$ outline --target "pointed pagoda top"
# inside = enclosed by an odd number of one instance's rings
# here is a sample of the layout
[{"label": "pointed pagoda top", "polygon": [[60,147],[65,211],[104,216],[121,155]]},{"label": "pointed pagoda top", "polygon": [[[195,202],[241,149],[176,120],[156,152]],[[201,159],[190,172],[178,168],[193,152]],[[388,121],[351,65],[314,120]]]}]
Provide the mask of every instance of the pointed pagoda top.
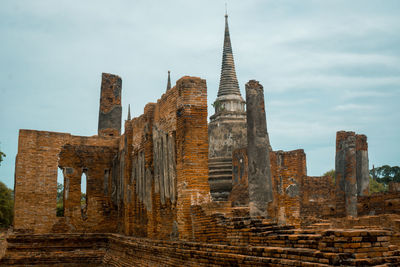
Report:
[{"label": "pointed pagoda top", "polygon": [[218,96],[234,94],[235,95],[241,95],[240,92],[236,74],[233,56],[230,37],[228,23],[228,16],[226,12],[225,17],[225,30],[224,41],[223,52],[221,72],[219,88],[218,92]]},{"label": "pointed pagoda top", "polygon": [[131,120],[130,106],[130,103],[128,106],[128,115],[127,120]]},{"label": "pointed pagoda top", "polygon": [[171,89],[171,83],[170,76],[170,72],[168,69],[168,76],[167,87],[166,91],[169,91],[167,90]]}]

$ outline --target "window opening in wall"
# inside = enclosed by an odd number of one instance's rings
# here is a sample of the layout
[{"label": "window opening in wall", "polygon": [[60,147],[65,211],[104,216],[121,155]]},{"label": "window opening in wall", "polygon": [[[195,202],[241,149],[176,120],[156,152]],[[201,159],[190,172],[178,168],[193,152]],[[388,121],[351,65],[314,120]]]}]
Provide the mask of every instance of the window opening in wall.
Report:
[{"label": "window opening in wall", "polygon": [[87,169],[84,168],[82,173],[81,180],[81,201],[80,199],[81,211],[82,219],[85,220],[87,219],[87,206],[88,202],[87,189]]},{"label": "window opening in wall", "polygon": [[64,179],[63,170],[60,166],[58,169],[57,176],[57,188],[56,207],[56,216],[59,217],[63,217],[64,215]]}]

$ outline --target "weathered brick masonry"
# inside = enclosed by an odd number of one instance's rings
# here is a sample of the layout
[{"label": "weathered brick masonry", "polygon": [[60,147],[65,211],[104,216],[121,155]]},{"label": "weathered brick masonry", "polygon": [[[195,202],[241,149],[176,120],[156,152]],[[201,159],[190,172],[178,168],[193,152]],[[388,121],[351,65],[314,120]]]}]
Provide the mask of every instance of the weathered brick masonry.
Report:
[{"label": "weathered brick masonry", "polygon": [[119,136],[121,133],[121,117],[122,113],[121,98],[122,81],[120,77],[107,73],[103,73],[102,78],[99,113],[98,132],[98,136]]},{"label": "weathered brick masonry", "polygon": [[[20,129],[15,174],[14,232],[8,234],[6,254],[0,260],[0,266],[225,266],[399,266],[400,262],[400,186],[392,183],[390,192],[369,195],[368,148],[366,136],[344,131],[337,132],[335,169],[336,175],[335,186],[330,177],[307,177],[305,152],[301,149],[290,151],[272,150],[268,138],[263,86],[253,79],[246,86],[247,111],[237,81],[226,14],[223,58],[218,96],[214,104],[215,112],[207,125],[207,82],[201,78],[185,76],[178,80],[172,89],[169,75],[166,91],[156,103],[148,103],[139,117],[131,119],[129,111],[124,130],[121,136],[121,100],[122,80],[117,75],[102,73],[98,131],[98,136],[81,137],[68,134]],[[56,217],[57,189],[57,171],[60,167],[63,173],[63,216]],[[81,189],[84,175],[87,179],[86,199],[82,201]]]},{"label": "weathered brick masonry", "polygon": [[[156,104],[151,103],[146,106],[143,115],[126,122],[128,131],[121,137],[119,159],[114,165],[124,170],[117,173],[116,181],[123,181],[121,186],[117,186],[117,193],[119,201],[120,219],[123,223],[120,230],[126,234],[132,234],[145,237],[164,239],[176,238],[187,239],[192,239],[192,230],[190,212],[190,205],[210,202],[208,178],[207,106],[207,93],[205,81],[195,77],[184,77],[177,81],[176,86],[166,92]],[[132,140],[132,152],[129,154],[129,144],[128,140]],[[125,168],[129,161],[132,168]]]},{"label": "weathered brick masonry", "polygon": [[[386,213],[398,213],[398,192],[369,196],[358,196],[355,200],[358,215],[370,215],[362,218],[340,218],[342,213],[336,211],[339,202],[344,207],[355,204],[338,200],[337,192],[328,177],[307,177],[306,156],[303,150],[272,151],[267,144],[272,184],[272,201],[266,204],[267,218],[251,216],[249,206],[249,178],[247,148],[233,150],[232,159],[232,189],[226,201],[211,201],[208,179],[207,90],[205,80],[193,77],[183,77],[155,103],[146,104],[143,115],[125,121],[125,132],[120,136],[105,134],[89,137],[77,137],[69,134],[21,130],[16,164],[14,233],[9,236],[6,254],[0,261],[1,265],[20,265],[111,266],[181,266],[237,265],[294,266],[365,265],[388,264],[397,265],[400,259],[397,246],[400,242],[400,218]],[[64,176],[64,217],[56,217],[56,194],[57,168],[62,168]],[[83,211],[80,194],[82,172],[87,175],[87,205]],[[366,139],[362,137],[356,147],[366,152]],[[339,228],[363,227],[376,229],[344,230]],[[393,232],[379,229],[380,224]],[[322,219],[330,218],[329,224]],[[320,228],[335,228],[326,230]]]},{"label": "weathered brick masonry", "polygon": [[[115,213],[111,207],[109,196],[103,192],[105,170],[110,170],[112,157],[117,151],[118,140],[116,138],[88,137],[73,136],[69,134],[28,130],[20,130],[18,154],[16,160],[15,183],[14,226],[15,231],[38,233],[45,233],[57,231],[70,232],[81,232],[86,230],[108,232],[115,231]],[[64,197],[65,217],[56,217],[57,169],[62,167],[64,175]],[[87,172],[88,186],[87,190],[89,207],[87,220],[82,219],[80,204],[80,194],[81,174],[85,168]]]}]

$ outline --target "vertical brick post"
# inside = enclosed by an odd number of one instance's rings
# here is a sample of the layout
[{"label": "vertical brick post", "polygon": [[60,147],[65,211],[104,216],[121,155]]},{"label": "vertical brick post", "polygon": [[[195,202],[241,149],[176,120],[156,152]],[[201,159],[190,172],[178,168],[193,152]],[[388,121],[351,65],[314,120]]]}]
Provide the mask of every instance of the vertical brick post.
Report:
[{"label": "vertical brick post", "polygon": [[206,81],[195,77],[184,77],[177,81],[176,86],[178,89],[177,110],[176,145],[177,166],[176,170],[177,178],[177,216],[179,239],[185,240],[189,240],[193,239],[192,232],[192,223],[190,206],[210,202],[210,191],[208,181],[208,157],[207,112],[207,94]]},{"label": "vertical brick post", "polygon": [[356,135],[356,143],[357,177],[357,195],[360,196],[365,196],[369,195],[369,169],[368,148],[367,137],[364,135]]},{"label": "vertical brick post", "polygon": [[121,118],[122,114],[121,97],[121,93],[122,81],[120,77],[116,75],[105,73],[103,73],[102,76],[101,90],[100,103],[99,113],[98,134],[100,136],[119,136],[121,132]]},{"label": "vertical brick post", "polygon": [[248,175],[249,199],[250,215],[267,217],[267,206],[273,199],[270,161],[269,152],[269,139],[267,131],[266,119],[264,101],[264,93],[262,85],[258,81],[250,80],[246,85],[247,120],[248,163],[249,166]]},{"label": "vertical brick post", "polygon": [[357,171],[356,140],[357,138],[354,132],[337,131],[336,146],[335,173],[336,177],[336,206],[338,216],[348,216],[357,217],[357,191],[358,193]]},{"label": "vertical brick post", "polygon": [[345,186],[346,215],[356,217],[357,215],[357,190],[356,167],[356,140],[355,136],[351,135],[347,139],[344,144],[345,154]]}]

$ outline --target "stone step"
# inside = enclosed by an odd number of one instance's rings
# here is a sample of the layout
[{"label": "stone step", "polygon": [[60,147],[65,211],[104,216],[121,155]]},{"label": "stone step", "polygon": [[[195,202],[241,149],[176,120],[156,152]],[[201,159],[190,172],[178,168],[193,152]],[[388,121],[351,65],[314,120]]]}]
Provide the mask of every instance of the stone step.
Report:
[{"label": "stone step", "polygon": [[232,186],[231,179],[227,179],[221,180],[223,179],[220,179],[216,180],[209,180],[209,183],[211,194],[213,194],[217,192],[219,193],[226,192],[229,196],[231,189],[232,191]]},{"label": "stone step", "polygon": [[229,196],[230,192],[211,192],[211,194],[213,201],[227,201]]},{"label": "stone step", "polygon": [[29,251],[24,253],[20,253],[16,254],[8,253],[0,260],[0,266],[15,266],[20,265],[24,266],[31,265],[46,265],[44,266],[52,265],[56,266],[61,263],[66,264],[80,264],[80,266],[98,266],[102,263],[102,259],[105,253],[105,250],[95,249],[90,250],[86,249],[83,250],[78,249],[71,251],[57,250],[59,251]]},{"label": "stone step", "polygon": [[232,166],[214,166],[210,167],[209,165],[209,171],[216,171],[221,170],[228,171],[232,172]]},{"label": "stone step", "polygon": [[220,181],[224,181],[232,183],[232,176],[227,175],[223,174],[216,174],[218,175],[209,176],[209,182],[214,182],[214,181],[216,182],[222,180]]},{"label": "stone step", "polygon": [[332,228],[332,224],[330,223],[317,223],[310,225],[305,228],[309,229],[328,229]]},{"label": "stone step", "polygon": [[210,171],[221,170],[225,170],[233,172],[232,171],[232,165],[209,165],[209,169]]},{"label": "stone step", "polygon": [[22,243],[8,243],[7,247],[7,251],[11,253],[20,253],[36,251],[40,252],[45,250],[46,251],[71,251],[79,249],[79,250],[84,249],[89,249],[93,248],[93,245],[89,244],[85,245],[74,246],[70,245],[71,246],[65,245],[60,245],[56,244],[52,245],[47,244],[47,245],[40,243],[35,243],[35,245]]},{"label": "stone step", "polygon": [[228,162],[232,163],[232,158],[226,157],[216,157],[212,158],[209,158],[209,163],[222,162]]},{"label": "stone step", "polygon": [[288,235],[276,234],[272,234],[274,235],[270,235],[265,239],[270,240],[317,240],[321,239],[321,235],[319,234],[306,234],[298,235],[294,234]]},{"label": "stone step", "polygon": [[285,226],[275,225],[272,225],[268,226],[259,226],[253,227],[255,226],[250,226],[250,229],[255,232],[271,231],[275,231],[279,234],[280,234],[285,231],[293,229],[292,226]]},{"label": "stone step", "polygon": [[208,164],[211,165],[232,165],[232,161],[230,158],[229,160],[223,161],[216,161],[218,160],[210,161],[209,159]]},{"label": "stone step", "polygon": [[316,230],[312,229],[294,229],[294,234],[319,234]]},{"label": "stone step", "polygon": [[105,234],[55,234],[12,234],[7,237],[7,248],[6,253],[0,261],[0,266],[29,266],[33,265],[44,266],[100,266],[105,253],[105,248],[108,238]]},{"label": "stone step", "polygon": [[388,256],[384,257],[365,258],[357,259],[346,259],[341,262],[342,265],[351,266],[399,266],[400,258],[400,256]]},{"label": "stone step", "polygon": [[232,171],[230,170],[223,170],[219,169],[217,170],[210,170],[209,172],[209,176],[213,176],[212,177],[220,175],[226,176],[230,176],[232,180]]}]

